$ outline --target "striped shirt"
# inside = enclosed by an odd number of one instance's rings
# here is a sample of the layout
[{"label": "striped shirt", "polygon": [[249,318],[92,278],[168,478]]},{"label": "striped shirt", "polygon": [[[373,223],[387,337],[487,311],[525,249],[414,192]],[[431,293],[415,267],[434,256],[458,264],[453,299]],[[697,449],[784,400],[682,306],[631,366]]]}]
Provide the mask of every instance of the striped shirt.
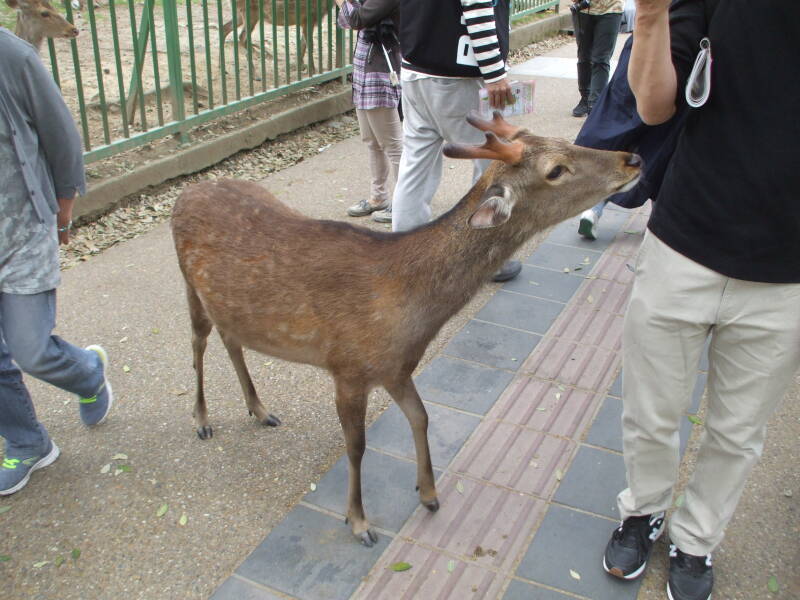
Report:
[{"label": "striped shirt", "polygon": [[[400,87],[391,85],[388,72],[367,72],[367,64],[368,58],[374,60],[374,53],[384,53],[380,44],[371,44],[364,40],[364,33],[361,29],[358,33],[353,59],[353,71],[352,78],[353,100],[354,105],[357,109],[364,110],[379,108],[397,108],[400,102]],[[341,7],[337,23],[344,28],[352,28],[351,19],[355,11],[353,4],[360,3],[356,0],[347,0]]]},{"label": "striped shirt", "polygon": [[506,74],[506,66],[501,54],[496,28],[494,7],[499,0],[461,0],[464,19],[473,51],[485,83],[492,83],[503,79]]}]

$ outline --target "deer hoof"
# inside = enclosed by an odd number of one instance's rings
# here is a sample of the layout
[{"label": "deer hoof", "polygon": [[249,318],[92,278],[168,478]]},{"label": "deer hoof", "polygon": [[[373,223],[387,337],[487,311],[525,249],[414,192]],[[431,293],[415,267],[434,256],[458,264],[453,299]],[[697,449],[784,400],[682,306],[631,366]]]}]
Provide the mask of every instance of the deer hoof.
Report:
[{"label": "deer hoof", "polygon": [[440,506],[438,499],[434,499],[433,501],[428,502],[424,502],[422,503],[428,510],[432,512],[436,512],[439,510]]},{"label": "deer hoof", "polygon": [[267,414],[269,415],[262,421],[263,426],[264,425],[275,427],[281,425],[282,423],[279,418],[271,414]]},{"label": "deer hoof", "polygon": [[211,426],[204,426],[196,430],[198,437],[202,440],[209,439],[213,437],[213,430]]},{"label": "deer hoof", "polygon": [[367,529],[366,531],[360,534],[359,538],[362,544],[367,547],[373,547],[374,543],[378,542],[378,537],[376,533],[371,529]]}]

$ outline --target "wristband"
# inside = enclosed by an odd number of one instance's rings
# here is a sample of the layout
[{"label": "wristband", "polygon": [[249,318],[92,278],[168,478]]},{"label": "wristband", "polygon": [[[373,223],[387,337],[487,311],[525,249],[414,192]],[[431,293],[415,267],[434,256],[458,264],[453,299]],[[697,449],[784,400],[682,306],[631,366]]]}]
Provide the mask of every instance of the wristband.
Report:
[{"label": "wristband", "polygon": [[72,221],[70,220],[67,225],[66,225],[62,227],[58,227],[57,230],[60,233],[62,233],[70,231],[72,227]]}]

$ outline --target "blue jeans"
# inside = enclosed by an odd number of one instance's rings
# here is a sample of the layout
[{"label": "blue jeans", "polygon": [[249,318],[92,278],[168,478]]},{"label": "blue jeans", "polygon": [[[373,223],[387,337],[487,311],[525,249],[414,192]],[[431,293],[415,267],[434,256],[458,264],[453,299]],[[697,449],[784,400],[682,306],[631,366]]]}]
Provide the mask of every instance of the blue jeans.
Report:
[{"label": "blue jeans", "polygon": [[55,289],[37,294],[23,295],[0,293],[0,436],[6,439],[5,456],[33,455],[45,449],[48,439],[47,431],[37,419],[30,395],[24,384],[21,371],[62,389],[82,397],[93,397],[103,385],[103,367],[98,354],[74,346],[51,334],[55,325],[56,297]]}]

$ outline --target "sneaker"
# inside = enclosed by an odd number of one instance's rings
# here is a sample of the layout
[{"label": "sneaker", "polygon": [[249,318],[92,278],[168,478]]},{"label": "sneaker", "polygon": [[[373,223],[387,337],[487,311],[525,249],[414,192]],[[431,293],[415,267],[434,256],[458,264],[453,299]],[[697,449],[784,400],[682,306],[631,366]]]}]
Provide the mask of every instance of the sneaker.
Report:
[{"label": "sneaker", "polygon": [[510,260],[504,263],[500,270],[497,271],[492,277],[492,282],[503,282],[508,281],[516,277],[521,272],[522,266],[520,261]]},{"label": "sneaker", "polygon": [[573,117],[583,117],[588,115],[590,110],[589,108],[588,99],[584,97],[582,97],[578,104],[573,108],[572,113]]},{"label": "sneaker", "polygon": [[596,230],[599,219],[598,215],[592,209],[588,209],[581,214],[578,232],[582,237],[593,241],[597,239],[597,235]]},{"label": "sneaker", "polygon": [[385,207],[385,209],[375,213],[372,216],[372,220],[379,223],[392,223],[392,210],[391,206]]},{"label": "sneaker", "polygon": [[42,454],[26,458],[19,458],[6,456],[0,467],[0,495],[10,495],[22,489],[28,482],[32,472],[47,466],[53,463],[58,458],[60,451],[56,444],[52,440],[48,440],[48,450]]},{"label": "sneaker", "polygon": [[363,199],[347,209],[347,214],[352,217],[356,217],[367,216],[373,213],[387,208],[388,202],[386,201],[377,205],[370,203],[367,199]]},{"label": "sneaker", "polygon": [[113,392],[107,376],[108,364],[108,357],[106,351],[101,347],[97,345],[89,345],[85,349],[97,353],[101,360],[103,366],[104,380],[100,389],[92,398],[79,398],[80,412],[81,418],[84,423],[89,426],[99,425],[104,421],[113,403]]},{"label": "sneaker", "polygon": [[696,556],[684,553],[672,543],[670,547],[669,574],[667,587],[668,599],[673,600],[710,600],[713,584],[713,574],[711,553],[704,556]]},{"label": "sneaker", "polygon": [[637,578],[644,570],[654,543],[662,535],[665,523],[664,511],[656,514],[633,517],[629,517],[622,522],[619,528],[615,530],[607,545],[603,560],[603,567],[606,572],[621,579],[630,580]]}]

